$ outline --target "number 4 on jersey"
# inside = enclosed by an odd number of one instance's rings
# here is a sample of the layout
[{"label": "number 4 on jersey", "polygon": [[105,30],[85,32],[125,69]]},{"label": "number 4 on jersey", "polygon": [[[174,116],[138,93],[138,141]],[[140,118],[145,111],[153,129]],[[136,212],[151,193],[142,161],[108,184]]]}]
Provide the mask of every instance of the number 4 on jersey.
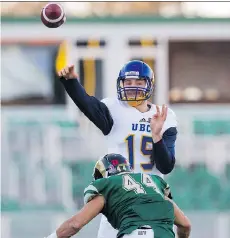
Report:
[{"label": "number 4 on jersey", "polygon": [[142,183],[146,185],[145,186],[153,188],[157,193],[161,194],[161,193],[156,184],[153,180],[150,175],[146,174],[142,174]]},{"label": "number 4 on jersey", "polygon": [[130,176],[127,174],[125,175],[123,175],[123,188],[128,191],[129,191],[133,190],[136,194],[145,193],[146,193],[143,187]]},{"label": "number 4 on jersey", "polygon": [[[147,193],[146,192],[143,186],[139,183],[135,181],[132,177],[127,174],[126,174],[124,175],[123,176],[123,187],[126,191],[130,191],[133,190],[136,194],[145,193]],[[156,184],[153,180],[150,175],[146,174],[142,174],[142,184],[146,186],[146,187],[150,187],[154,189],[153,190],[161,195],[162,195],[159,189]]]}]

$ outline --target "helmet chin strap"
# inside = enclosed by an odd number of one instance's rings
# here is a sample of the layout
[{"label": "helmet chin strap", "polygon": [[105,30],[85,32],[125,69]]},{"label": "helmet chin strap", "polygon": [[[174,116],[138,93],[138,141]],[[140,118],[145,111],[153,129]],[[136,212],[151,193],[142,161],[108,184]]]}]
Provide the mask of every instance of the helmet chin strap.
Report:
[{"label": "helmet chin strap", "polygon": [[128,105],[133,106],[131,107],[136,107],[142,104],[144,102],[142,101],[127,101]]}]

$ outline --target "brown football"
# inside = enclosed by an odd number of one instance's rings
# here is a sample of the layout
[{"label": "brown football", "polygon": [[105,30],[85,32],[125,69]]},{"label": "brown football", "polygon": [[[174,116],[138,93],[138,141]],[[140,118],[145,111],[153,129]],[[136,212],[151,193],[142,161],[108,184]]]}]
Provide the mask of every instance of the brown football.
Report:
[{"label": "brown football", "polygon": [[41,19],[44,25],[48,27],[49,28],[56,28],[60,26],[65,22],[66,18],[65,13],[63,7],[59,4],[53,3],[49,3],[42,9],[41,14]]}]

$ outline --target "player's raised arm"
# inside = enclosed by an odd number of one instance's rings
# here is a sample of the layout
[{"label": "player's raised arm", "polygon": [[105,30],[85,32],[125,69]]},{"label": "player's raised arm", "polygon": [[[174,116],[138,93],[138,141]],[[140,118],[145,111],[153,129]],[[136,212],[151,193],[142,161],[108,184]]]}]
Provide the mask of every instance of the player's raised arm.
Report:
[{"label": "player's raised arm", "polygon": [[91,121],[102,131],[104,135],[108,135],[111,130],[113,125],[113,120],[110,114],[109,110],[105,104],[97,99],[97,98],[88,95],[85,90],[79,82],[77,75],[74,71],[74,65],[63,68],[58,74],[60,78],[60,80],[64,86],[66,91],[73,101],[77,106],[85,115]]},{"label": "player's raised arm", "polygon": [[[163,105],[161,113],[158,106],[156,106],[157,112],[152,118],[151,123],[151,127],[153,142],[154,143],[153,152],[151,158],[153,158],[157,168],[162,174],[166,174],[170,173],[173,169],[175,164],[175,143],[177,134],[177,130],[174,122],[173,122],[171,127],[169,127],[161,136],[161,132],[164,126],[168,113],[168,108],[164,105]],[[174,116],[171,115],[169,116],[174,118],[175,114]],[[169,112],[172,113],[172,111]]]},{"label": "player's raised arm", "polygon": [[83,227],[83,226],[87,224],[95,217],[100,213],[104,206],[105,202],[104,203],[104,198],[101,196],[96,196],[90,201],[75,215],[63,223],[54,233],[47,237],[48,238],[63,238],[70,237],[74,235],[80,231]]}]

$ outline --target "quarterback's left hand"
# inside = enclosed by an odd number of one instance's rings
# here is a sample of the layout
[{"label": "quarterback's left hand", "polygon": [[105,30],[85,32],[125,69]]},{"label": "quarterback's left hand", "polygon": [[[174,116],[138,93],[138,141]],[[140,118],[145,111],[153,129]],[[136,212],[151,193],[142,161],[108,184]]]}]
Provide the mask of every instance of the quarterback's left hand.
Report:
[{"label": "quarterback's left hand", "polygon": [[154,114],[151,120],[150,125],[152,133],[153,142],[156,143],[161,140],[162,137],[161,132],[165,121],[167,117],[167,115],[168,109],[166,105],[164,105],[163,104],[162,109],[161,113],[160,110],[159,106],[156,106],[156,114]]}]

